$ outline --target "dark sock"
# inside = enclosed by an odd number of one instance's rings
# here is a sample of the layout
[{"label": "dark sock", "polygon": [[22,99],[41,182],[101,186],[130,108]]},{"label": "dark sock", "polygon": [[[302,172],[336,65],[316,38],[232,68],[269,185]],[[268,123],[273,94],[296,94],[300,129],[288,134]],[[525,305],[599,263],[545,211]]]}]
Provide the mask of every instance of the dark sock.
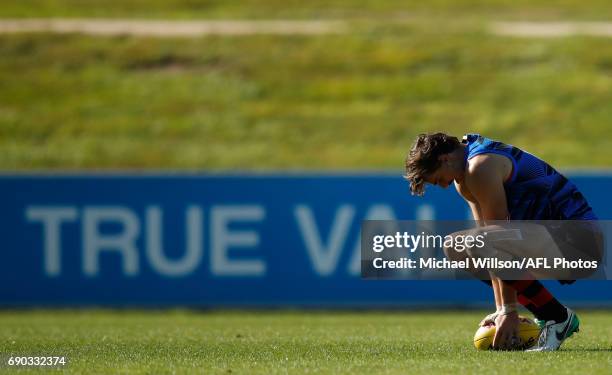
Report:
[{"label": "dark sock", "polygon": [[534,315],[537,319],[541,319],[539,317],[540,313],[539,309],[527,298],[523,295],[517,293],[518,298],[518,302]]},{"label": "dark sock", "polygon": [[[537,319],[546,321],[550,320],[554,320],[558,322],[563,321],[567,318],[567,312],[564,306],[560,304],[540,282],[536,280],[528,280],[538,283],[527,289],[527,293],[531,293],[536,290],[537,292],[538,284],[542,291],[541,293],[547,293],[553,299],[542,306],[539,306],[534,303],[525,295],[525,291],[521,292],[517,289],[518,302],[534,315]],[[491,287],[493,283],[489,280],[481,279],[481,281]],[[545,297],[545,294],[540,297]]]},{"label": "dark sock", "polygon": [[547,321],[554,320],[552,321],[561,322],[567,319],[567,310],[538,280],[511,280],[509,281],[504,281],[517,291],[521,303],[532,312],[537,319]]}]

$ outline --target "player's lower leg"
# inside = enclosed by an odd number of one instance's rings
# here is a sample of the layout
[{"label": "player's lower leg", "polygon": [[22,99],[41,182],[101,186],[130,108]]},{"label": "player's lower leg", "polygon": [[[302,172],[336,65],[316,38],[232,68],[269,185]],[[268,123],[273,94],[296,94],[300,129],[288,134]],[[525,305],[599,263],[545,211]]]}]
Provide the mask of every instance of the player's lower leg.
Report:
[{"label": "player's lower leg", "polygon": [[[534,315],[535,319],[538,324],[542,328],[548,320],[565,320],[566,316],[565,307],[559,303],[545,287],[537,280],[529,280],[528,286],[526,283],[518,284],[516,289],[519,303]],[[485,325],[489,323],[494,322],[495,318],[499,312],[501,304],[496,297],[496,312],[488,315],[481,321],[480,325]],[[494,288],[499,288],[494,279],[490,280],[480,279],[486,284]],[[534,303],[528,296],[534,299]],[[499,293],[493,293],[497,296]]]},{"label": "player's lower leg", "polygon": [[519,297],[519,303],[526,307],[529,311],[533,313],[537,321],[544,322],[552,321],[561,322],[567,320],[567,310],[544,286],[539,280],[508,280],[510,281],[503,281],[516,290]]}]

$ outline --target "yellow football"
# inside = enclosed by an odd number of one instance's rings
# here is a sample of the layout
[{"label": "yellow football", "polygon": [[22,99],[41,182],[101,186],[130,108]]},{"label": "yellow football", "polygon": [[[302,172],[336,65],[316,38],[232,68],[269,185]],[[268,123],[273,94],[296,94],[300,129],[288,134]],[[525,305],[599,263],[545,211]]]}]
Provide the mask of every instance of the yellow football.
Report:
[{"label": "yellow football", "polygon": [[[512,350],[524,350],[530,348],[537,342],[540,332],[540,328],[533,320],[519,315],[519,331],[520,343]],[[490,324],[490,325],[479,327],[474,336],[474,346],[479,350],[488,350],[492,349],[493,341],[496,332],[496,328],[494,324]]]}]

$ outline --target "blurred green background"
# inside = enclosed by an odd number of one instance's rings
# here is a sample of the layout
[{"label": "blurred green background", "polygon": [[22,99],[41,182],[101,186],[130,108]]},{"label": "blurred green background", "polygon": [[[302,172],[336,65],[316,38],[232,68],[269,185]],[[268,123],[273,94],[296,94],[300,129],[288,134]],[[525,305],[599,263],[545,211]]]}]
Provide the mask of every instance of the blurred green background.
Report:
[{"label": "blurred green background", "polygon": [[221,35],[181,38],[35,33],[0,34],[0,168],[4,170],[52,169],[187,169],[191,170],[382,169],[403,170],[403,158],[416,133],[442,131],[458,135],[474,131],[521,147],[560,167],[610,168],[612,141],[608,135],[612,113],[612,38],[589,36],[554,38],[520,38],[491,34],[492,21],[612,20],[612,3],[605,1],[387,1],[211,1],[177,0],[129,1],[25,0],[0,3],[0,18],[90,18],[339,20],[347,24],[346,32],[318,35]]}]

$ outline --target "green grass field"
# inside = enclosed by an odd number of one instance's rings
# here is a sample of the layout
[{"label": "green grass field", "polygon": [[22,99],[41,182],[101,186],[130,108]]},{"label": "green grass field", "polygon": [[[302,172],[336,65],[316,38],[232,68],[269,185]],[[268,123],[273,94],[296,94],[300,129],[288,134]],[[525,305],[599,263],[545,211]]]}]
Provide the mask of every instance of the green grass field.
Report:
[{"label": "green grass field", "polygon": [[54,169],[115,169],[134,168],[216,170],[342,169],[389,168],[402,172],[404,155],[416,133],[440,130],[460,135],[471,130],[522,147],[559,167],[611,167],[609,152],[612,142],[608,134],[612,109],[612,44],[607,38],[579,37],[552,39],[500,37],[487,32],[488,21],[512,19],[604,19],[612,8],[609,2],[599,1],[584,7],[582,2],[564,1],[554,6],[530,2],[436,1],[426,7],[417,3],[367,1],[356,5],[345,1],[300,3],[282,7],[278,1],[248,2],[162,2],[88,2],[52,0],[14,2],[0,6],[0,17],[78,16],[82,17],[295,18],[342,18],[351,25],[347,34],[308,36],[217,36],[181,39],[35,34],[0,35],[0,170]]},{"label": "green grass field", "polygon": [[561,351],[552,353],[498,352],[477,352],[472,345],[472,337],[484,312],[463,311],[457,312],[274,312],[213,312],[165,311],[151,312],[129,311],[4,311],[0,312],[0,353],[7,355],[64,355],[69,357],[68,371],[76,373],[131,373],[150,374],[173,373],[241,374],[305,373],[386,374],[459,374],[476,373],[499,374],[609,374],[612,370],[612,314],[608,311],[589,312],[577,310],[582,321],[581,332],[567,341]]}]

